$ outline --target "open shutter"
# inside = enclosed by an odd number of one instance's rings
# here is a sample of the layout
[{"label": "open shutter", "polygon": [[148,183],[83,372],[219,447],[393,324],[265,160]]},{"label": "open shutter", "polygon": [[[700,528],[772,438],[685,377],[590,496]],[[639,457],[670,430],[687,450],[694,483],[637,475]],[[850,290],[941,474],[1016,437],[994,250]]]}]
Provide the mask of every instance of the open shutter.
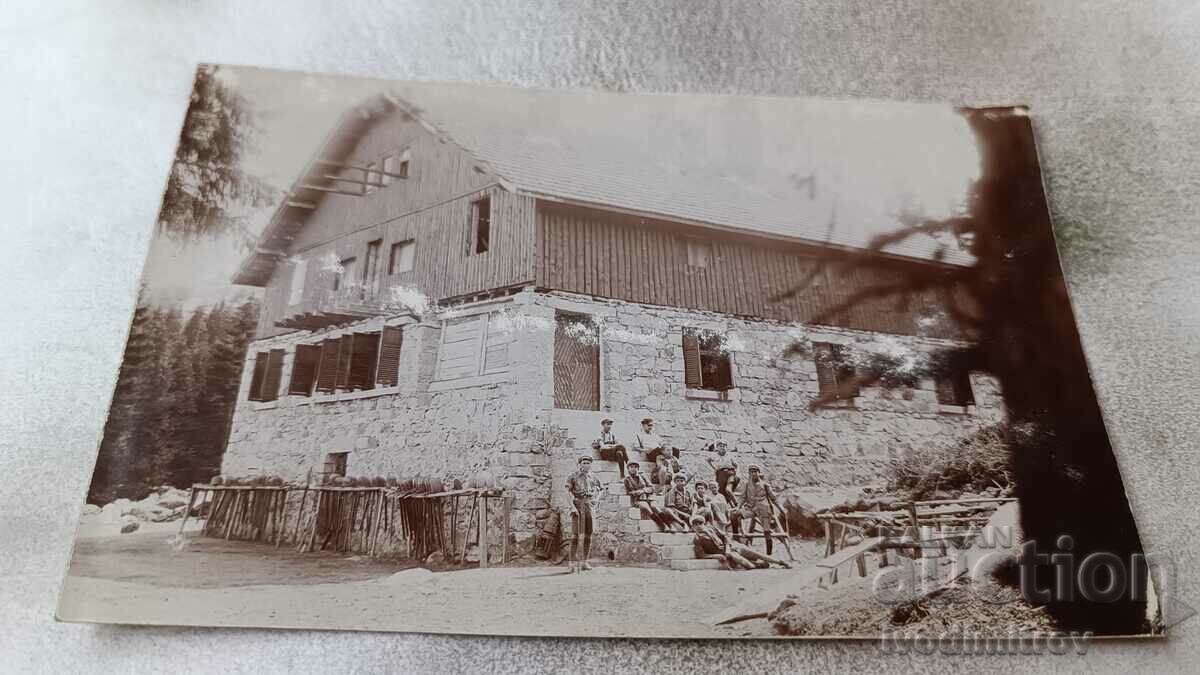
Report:
[{"label": "open shutter", "polygon": [[288,395],[298,395],[307,396],[311,395],[316,378],[321,354],[321,347],[317,345],[297,345],[288,391]]},{"label": "open shutter", "polygon": [[846,347],[842,345],[831,345],[839,399],[851,399],[859,396],[861,392],[857,380],[857,369],[850,363]]},{"label": "open shutter", "polygon": [[813,348],[819,388],[819,395],[823,397],[836,396],[838,387],[834,354],[831,344],[825,343],[814,343]]},{"label": "open shutter", "polygon": [[402,328],[389,326],[383,329],[379,349],[377,383],[381,386],[386,387],[397,386],[400,356],[403,338]]},{"label": "open shutter", "polygon": [[328,339],[323,341],[320,350],[320,359],[317,378],[317,391],[327,393],[335,392],[340,343],[340,339]]},{"label": "open shutter", "polygon": [[376,333],[354,333],[353,338],[353,348],[348,385],[351,390],[373,389],[374,385],[380,334]]},{"label": "open shutter", "polygon": [[263,390],[261,400],[266,401],[273,401],[277,399],[280,388],[283,364],[286,351],[282,349],[278,349],[269,351],[267,362],[267,366],[263,381]]},{"label": "open shutter", "polygon": [[269,353],[265,352],[256,352],[248,399],[252,401],[262,401],[263,384],[268,367]]},{"label": "open shutter", "polygon": [[699,389],[703,386],[699,342],[697,336],[689,331],[684,331],[682,338],[684,361],[685,385],[687,389]]},{"label": "open shutter", "polygon": [[354,341],[352,335],[345,335],[340,339],[337,363],[336,378],[336,385],[337,389],[345,389],[349,387],[351,363],[354,349]]}]

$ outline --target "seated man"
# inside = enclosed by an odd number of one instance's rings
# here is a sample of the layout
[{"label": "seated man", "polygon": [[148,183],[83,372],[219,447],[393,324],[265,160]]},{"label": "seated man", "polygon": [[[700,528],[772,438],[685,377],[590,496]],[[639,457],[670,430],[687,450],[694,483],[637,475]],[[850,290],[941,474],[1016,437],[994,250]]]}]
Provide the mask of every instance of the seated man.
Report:
[{"label": "seated man", "polygon": [[766,568],[773,564],[786,568],[792,567],[787,562],[765,555],[732,540],[712,525],[704,522],[703,516],[697,514],[691,518],[691,524],[695,534],[695,546],[698,557],[724,560],[731,569],[741,569]]},{"label": "seated man", "polygon": [[654,469],[653,481],[663,487],[669,489],[673,484],[673,476],[681,471],[681,466],[677,460],[669,457],[665,454],[659,454]]},{"label": "seated man", "polygon": [[633,504],[639,508],[641,512],[651,519],[664,531],[671,530],[673,525],[682,530],[686,529],[686,523],[670,512],[655,505],[651,498],[654,490],[646,476],[640,473],[640,464],[636,461],[628,463],[628,474],[623,482]]},{"label": "seated man", "polygon": [[695,511],[704,514],[707,522],[711,522],[723,531],[729,524],[729,506],[725,499],[719,496],[716,491],[716,483],[697,482],[694,489],[697,507]]},{"label": "seated man", "polygon": [[592,448],[598,451],[601,459],[605,461],[614,461],[618,464],[619,474],[622,480],[625,476],[625,469],[628,458],[626,447],[620,444],[612,432],[613,420],[606,418],[601,421],[602,428],[600,437],[592,443]]},{"label": "seated man", "polygon": [[673,475],[673,486],[665,493],[664,504],[666,510],[674,515],[683,523],[688,523],[691,517],[694,504],[694,496],[687,487],[687,475],[681,472]]},{"label": "seated man", "polygon": [[739,508],[731,515],[734,533],[743,532],[747,534],[753,532],[756,521],[760,524],[765,535],[766,549],[768,555],[772,553],[773,539],[771,534],[774,530],[774,509],[778,507],[773,489],[765,480],[761,467],[755,463],[749,466],[749,478],[745,483],[739,499]]},{"label": "seated man", "polygon": [[[634,444],[635,448],[645,453],[648,461],[656,462],[660,455],[667,454],[668,450],[663,441],[654,431],[654,421],[650,418],[646,418],[641,421],[642,429],[635,435]],[[679,457],[679,450],[673,447],[670,453],[675,457]]]}]

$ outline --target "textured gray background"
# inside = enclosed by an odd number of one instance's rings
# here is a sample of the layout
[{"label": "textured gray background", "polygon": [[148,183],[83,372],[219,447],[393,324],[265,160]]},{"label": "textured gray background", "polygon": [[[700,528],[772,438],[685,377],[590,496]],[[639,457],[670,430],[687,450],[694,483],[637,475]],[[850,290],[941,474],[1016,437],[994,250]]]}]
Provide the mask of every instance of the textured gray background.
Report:
[{"label": "textured gray background", "polygon": [[1180,670],[1196,668],[1200,618],[1181,625],[1167,643],[1098,644],[1087,657],[894,658],[881,662],[873,644],[832,643],[567,641],[278,631],[146,629],[56,624],[51,617],[115,376],[149,236],[196,61],[210,61],[394,78],[480,80],[542,86],[1030,104],[1039,131],[1051,202],[1077,312],[1139,525],[1150,551],[1171,551],[1180,567],[1176,595],[1200,605],[1199,585],[1190,575],[1200,549],[1187,530],[1197,522],[1200,365],[1200,179],[1194,159],[1200,155],[1200,7],[1193,2],[729,2],[502,3],[491,0],[407,2],[41,2],[5,4],[0,17],[0,186],[0,257],[7,282],[0,307],[0,670],[224,671],[395,670],[691,671],[736,665],[773,670],[950,669]]}]

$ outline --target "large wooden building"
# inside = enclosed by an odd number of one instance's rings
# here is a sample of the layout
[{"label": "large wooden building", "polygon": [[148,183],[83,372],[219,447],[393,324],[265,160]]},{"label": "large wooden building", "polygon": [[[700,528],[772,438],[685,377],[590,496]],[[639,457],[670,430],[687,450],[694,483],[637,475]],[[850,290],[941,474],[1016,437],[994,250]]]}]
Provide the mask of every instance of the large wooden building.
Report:
[{"label": "large wooden building", "polygon": [[[562,498],[562,481],[598,431],[601,417],[616,418],[618,435],[632,436],[637,420],[650,416],[692,469],[703,471],[703,447],[719,437],[767,466],[782,488],[855,484],[878,480],[888,459],[916,445],[953,441],[1002,413],[992,383],[964,372],[943,382],[913,381],[900,389],[864,388],[825,410],[809,411],[807,404],[852,370],[838,360],[848,344],[933,349],[959,337],[936,296],[911,298],[907,304],[867,300],[817,326],[811,319],[863,288],[905,273],[905,267],[970,264],[955,246],[926,237],[909,238],[877,255],[875,264],[850,276],[831,277],[820,264],[824,257],[863,248],[879,230],[838,221],[838,196],[824,189],[818,169],[781,167],[780,138],[760,118],[740,131],[704,134],[705,127],[730,116],[723,99],[648,97],[415,85],[373,98],[347,112],[302,171],[235,280],[265,290],[257,338],[251,348],[224,465],[228,473],[389,475],[422,474],[464,475],[489,464],[517,498],[517,531],[528,534]],[[787,358],[788,345],[808,339],[822,359]],[[598,96],[614,111],[602,120],[578,121]],[[628,541],[619,519],[605,526],[615,551]],[[714,147],[713,138],[744,138],[745,148]],[[803,291],[780,300],[801,278],[808,281]]]}]

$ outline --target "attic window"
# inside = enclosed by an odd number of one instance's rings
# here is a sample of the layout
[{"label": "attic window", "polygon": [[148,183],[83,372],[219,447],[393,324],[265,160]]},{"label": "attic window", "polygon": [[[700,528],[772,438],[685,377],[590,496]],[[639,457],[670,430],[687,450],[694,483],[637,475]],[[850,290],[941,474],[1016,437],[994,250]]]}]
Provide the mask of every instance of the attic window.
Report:
[{"label": "attic window", "polygon": [[472,237],[470,250],[471,254],[479,254],[486,253],[490,247],[491,214],[489,197],[484,197],[472,203]]},{"label": "attic window", "polygon": [[689,267],[704,268],[708,268],[712,255],[712,243],[701,239],[687,239],[686,243],[687,263]]},{"label": "attic window", "polygon": [[395,175],[406,179],[408,176],[409,158],[409,150],[405,150],[387,155],[382,159],[382,170],[384,173],[380,175],[381,182],[385,185],[389,185],[396,179]]}]

